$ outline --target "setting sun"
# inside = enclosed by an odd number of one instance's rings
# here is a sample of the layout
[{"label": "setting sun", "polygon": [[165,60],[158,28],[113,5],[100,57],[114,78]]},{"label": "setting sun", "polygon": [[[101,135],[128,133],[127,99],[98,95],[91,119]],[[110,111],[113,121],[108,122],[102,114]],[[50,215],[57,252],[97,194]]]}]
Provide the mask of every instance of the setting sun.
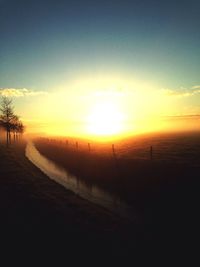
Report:
[{"label": "setting sun", "polygon": [[123,121],[123,115],[119,108],[115,103],[107,102],[103,102],[101,103],[97,103],[93,108],[91,111],[91,115],[88,118],[88,132],[95,135],[102,135],[100,136],[109,135],[120,134],[123,129],[122,125]]},{"label": "setting sun", "polygon": [[168,263],[184,261],[186,255],[192,251],[191,264],[199,258],[197,243],[200,221],[198,217],[200,198],[200,74],[200,0],[167,1],[143,0],[110,0],[76,0],[0,0],[0,183],[0,219],[1,238],[5,253],[9,255],[13,254],[23,260],[26,253],[38,262],[43,254],[47,263],[55,260],[70,265],[70,253],[76,266],[76,260],[111,262],[110,267],[119,262],[125,265],[134,265],[138,258],[142,266],[151,263],[151,258]]}]

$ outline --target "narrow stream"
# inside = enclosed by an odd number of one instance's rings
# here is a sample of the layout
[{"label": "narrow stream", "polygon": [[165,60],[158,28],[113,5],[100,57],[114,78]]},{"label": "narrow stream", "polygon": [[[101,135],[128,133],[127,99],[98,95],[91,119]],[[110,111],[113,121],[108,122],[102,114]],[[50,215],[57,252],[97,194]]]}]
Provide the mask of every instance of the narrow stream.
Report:
[{"label": "narrow stream", "polygon": [[101,189],[95,185],[90,186],[86,184],[75,176],[70,175],[66,170],[59,167],[52,161],[48,159],[42,155],[40,153],[36,148],[33,142],[29,141],[27,144],[25,154],[28,159],[44,173],[50,178],[58,183],[62,185],[66,188],[72,191],[83,198],[88,200],[96,204],[100,205],[113,212],[119,215],[130,219],[135,221],[136,217],[132,208],[127,205],[116,196],[109,193]]}]

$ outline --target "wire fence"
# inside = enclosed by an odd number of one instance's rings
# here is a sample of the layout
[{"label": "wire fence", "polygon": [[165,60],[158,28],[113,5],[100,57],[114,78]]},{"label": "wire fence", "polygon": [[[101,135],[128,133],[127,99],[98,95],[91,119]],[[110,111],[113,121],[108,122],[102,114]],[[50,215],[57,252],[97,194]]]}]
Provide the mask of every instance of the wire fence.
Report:
[{"label": "wire fence", "polygon": [[111,156],[117,159],[124,158],[128,159],[132,159],[156,161],[170,161],[184,163],[196,164],[200,164],[200,135],[196,135],[192,135],[180,136],[163,136],[151,138],[136,139],[132,139],[114,142],[110,142],[100,143],[92,141],[79,140],[70,138],[40,138],[41,141],[49,144],[50,145],[55,145],[63,148],[82,152],[80,151],[96,154],[107,156]]}]

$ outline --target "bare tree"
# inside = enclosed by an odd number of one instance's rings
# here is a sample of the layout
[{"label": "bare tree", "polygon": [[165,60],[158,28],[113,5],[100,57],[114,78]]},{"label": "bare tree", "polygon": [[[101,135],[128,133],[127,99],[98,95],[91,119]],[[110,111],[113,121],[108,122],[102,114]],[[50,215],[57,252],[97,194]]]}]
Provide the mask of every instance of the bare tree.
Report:
[{"label": "bare tree", "polygon": [[14,119],[14,115],[12,103],[12,100],[6,97],[2,97],[0,105],[1,116],[0,114],[1,125],[6,129],[7,137],[7,145],[9,144],[11,136],[10,136],[12,121]]},{"label": "bare tree", "polygon": [[14,137],[15,141],[17,139],[24,133],[25,127],[21,121],[17,118],[17,119],[13,125],[13,129]]},{"label": "bare tree", "polygon": [[24,126],[22,122],[20,121],[18,116],[14,114],[14,109],[12,103],[12,99],[10,99],[6,97],[2,97],[0,105],[0,109],[1,113],[0,118],[0,123],[6,131],[7,146],[11,141],[11,133],[12,131],[14,135],[14,139],[16,139],[16,137],[24,132]]},{"label": "bare tree", "polygon": [[18,139],[17,138],[17,134],[18,130],[19,119],[18,116],[14,115],[12,120],[11,123],[11,131],[13,134],[14,140]]}]

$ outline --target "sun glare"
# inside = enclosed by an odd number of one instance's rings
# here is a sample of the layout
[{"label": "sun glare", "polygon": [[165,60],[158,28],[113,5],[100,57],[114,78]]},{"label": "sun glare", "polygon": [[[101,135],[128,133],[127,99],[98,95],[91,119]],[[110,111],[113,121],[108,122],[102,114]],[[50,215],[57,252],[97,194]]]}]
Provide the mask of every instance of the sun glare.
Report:
[{"label": "sun glare", "polygon": [[128,77],[118,78],[114,76],[97,76],[92,78],[80,77],[68,84],[65,84],[51,93],[40,97],[44,101],[40,101],[40,107],[35,111],[35,103],[28,107],[32,114],[33,121],[37,116],[40,120],[40,123],[34,122],[32,128],[32,132],[34,127],[38,131],[54,135],[73,136],[92,138],[105,141],[106,140],[116,139],[127,136],[143,132],[156,131],[168,127],[162,118],[166,115],[170,115],[169,112],[174,112],[174,106],[169,98],[152,85],[141,82]]},{"label": "sun glare", "polygon": [[111,135],[120,134],[123,129],[122,125],[123,119],[123,115],[119,108],[114,103],[106,102],[102,102],[104,103],[99,103],[95,105],[91,111],[91,115],[88,118],[88,132],[91,134],[102,136],[106,136]]}]

